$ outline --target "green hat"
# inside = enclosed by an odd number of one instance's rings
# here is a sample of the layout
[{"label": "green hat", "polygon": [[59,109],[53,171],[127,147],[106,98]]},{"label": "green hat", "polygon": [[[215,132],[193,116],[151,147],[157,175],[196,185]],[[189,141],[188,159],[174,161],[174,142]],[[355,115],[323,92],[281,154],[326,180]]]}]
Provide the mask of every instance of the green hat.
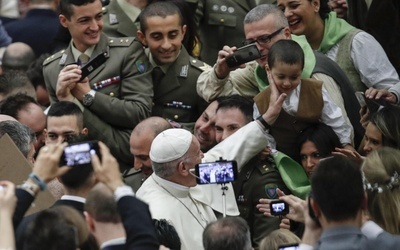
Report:
[{"label": "green hat", "polygon": [[310,183],[308,177],[303,168],[300,164],[288,156],[281,152],[277,151],[277,153],[272,153],[279,172],[284,182],[288,188],[292,193],[294,195],[302,199],[306,199],[307,196],[311,189]]}]

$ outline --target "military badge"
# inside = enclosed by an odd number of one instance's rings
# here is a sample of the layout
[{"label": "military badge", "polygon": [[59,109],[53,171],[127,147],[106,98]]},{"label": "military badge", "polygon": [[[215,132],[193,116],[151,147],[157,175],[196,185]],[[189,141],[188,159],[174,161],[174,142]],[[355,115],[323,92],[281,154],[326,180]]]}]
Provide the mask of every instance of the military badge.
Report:
[{"label": "military badge", "polygon": [[146,70],[146,64],[142,61],[136,61],[136,66],[139,72],[142,73],[146,72],[147,68]]},{"label": "military badge", "polygon": [[272,199],[276,198],[277,197],[277,193],[276,189],[278,188],[276,184],[266,184],[265,186],[265,190],[267,197],[267,198]]},{"label": "military badge", "polygon": [[117,24],[120,22],[118,20],[116,14],[112,14],[110,13],[109,17],[109,21],[110,25]]},{"label": "military badge", "polygon": [[183,66],[182,67],[180,72],[180,76],[183,77],[187,77],[188,75],[188,71],[189,65],[185,65]]}]

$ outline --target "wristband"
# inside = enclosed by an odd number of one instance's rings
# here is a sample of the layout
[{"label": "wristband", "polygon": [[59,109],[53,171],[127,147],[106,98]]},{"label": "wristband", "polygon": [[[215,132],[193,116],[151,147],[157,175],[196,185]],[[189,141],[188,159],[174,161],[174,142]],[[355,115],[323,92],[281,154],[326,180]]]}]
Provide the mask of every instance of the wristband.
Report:
[{"label": "wristband", "polygon": [[39,184],[40,190],[42,190],[42,191],[46,189],[46,183],[38,176],[34,173],[30,173],[28,177],[34,181],[38,186]]},{"label": "wristband", "polygon": [[264,126],[265,130],[270,129],[271,126],[268,124],[262,116],[262,115],[258,117],[257,120],[261,122],[260,123]]},{"label": "wristband", "polygon": [[24,182],[24,183],[16,187],[22,189],[26,191],[34,197],[35,197],[37,193],[38,193],[40,188],[37,184],[33,184],[29,182]]}]

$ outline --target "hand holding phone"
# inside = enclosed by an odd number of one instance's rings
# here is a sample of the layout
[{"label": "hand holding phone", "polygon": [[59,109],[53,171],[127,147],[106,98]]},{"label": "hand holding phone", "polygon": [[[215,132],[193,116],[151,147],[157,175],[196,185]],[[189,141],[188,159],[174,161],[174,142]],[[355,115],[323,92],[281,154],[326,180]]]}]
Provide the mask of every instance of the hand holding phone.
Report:
[{"label": "hand holding phone", "polygon": [[106,55],[106,53],[105,52],[98,55],[81,68],[82,74],[80,80],[77,82],[80,82],[84,80],[85,78],[86,77],[101,65],[107,60]]},{"label": "hand holding phone", "polygon": [[275,200],[270,202],[270,214],[273,216],[283,216],[289,213],[289,203],[288,205],[285,201],[279,200]]},{"label": "hand holding phone", "polygon": [[101,156],[99,150],[98,142],[96,141],[85,141],[87,142],[83,142],[70,144],[64,148],[63,154],[61,155],[60,162],[60,166],[62,166],[66,165],[72,167],[84,165],[90,165],[91,163],[91,155],[96,154],[101,158]]},{"label": "hand holding phone", "polygon": [[237,49],[234,53],[226,57],[226,62],[229,68],[234,68],[239,66],[245,63],[261,58],[261,54],[256,45],[257,44],[251,44],[247,45]]}]

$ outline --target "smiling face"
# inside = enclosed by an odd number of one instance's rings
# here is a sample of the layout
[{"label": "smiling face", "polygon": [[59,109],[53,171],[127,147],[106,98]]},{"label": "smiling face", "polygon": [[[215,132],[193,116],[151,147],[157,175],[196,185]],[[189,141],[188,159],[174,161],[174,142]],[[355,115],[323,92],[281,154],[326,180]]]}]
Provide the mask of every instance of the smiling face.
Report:
[{"label": "smiling face", "polygon": [[80,6],[72,5],[72,14],[69,19],[65,16],[61,14],[59,17],[62,26],[68,29],[70,33],[73,40],[74,46],[81,52],[83,52],[90,47],[97,44],[99,42],[102,29],[103,25],[102,16],[103,15],[102,8],[101,0],[97,0],[92,3],[90,3]]},{"label": "smiling face", "polygon": [[216,139],[218,143],[222,141],[247,124],[246,116],[237,108],[225,108],[221,109],[221,107],[217,112],[215,121],[216,133]]},{"label": "smiling face", "polygon": [[155,136],[153,132],[147,131],[144,133],[132,133],[130,139],[130,151],[134,157],[134,169],[141,170],[145,177],[148,178],[153,172],[151,161],[149,155],[151,144]]},{"label": "smiling face", "polygon": [[292,64],[294,65],[284,63],[277,60],[274,64],[273,68],[269,70],[275,82],[275,84],[280,93],[284,93],[288,94],[292,92],[299,85],[301,80],[302,66],[301,64]]},{"label": "smiling face", "polygon": [[[245,24],[244,28],[246,40],[256,39],[261,36],[271,34],[283,27],[278,27],[273,14],[267,16],[259,21],[254,22]],[[263,67],[267,64],[268,54],[270,47],[277,41],[283,39],[290,39],[290,31],[288,27],[285,27],[284,29],[273,37],[268,44],[261,45],[257,42],[255,43],[262,54],[261,58],[256,60],[259,65]]]},{"label": "smiling face", "polygon": [[298,35],[306,35],[308,38],[308,35],[315,31],[315,27],[317,23],[322,22],[322,20],[319,15],[318,11],[320,7],[320,3],[319,0],[277,0],[278,7],[283,11],[288,20],[290,29],[293,34]]},{"label": "smiling face", "polygon": [[365,142],[363,149],[366,155],[379,148],[382,147],[382,134],[379,130],[373,123],[369,122],[366,129],[364,137],[364,144]]},{"label": "smiling face", "polygon": [[182,26],[178,13],[173,15],[169,15],[164,18],[159,16],[152,16],[146,18],[146,27],[145,34],[138,30],[138,36],[142,43],[148,47],[154,59],[158,65],[168,64],[174,62],[178,56],[182,45],[182,41],[184,37],[186,30],[186,25]]},{"label": "smiling face", "polygon": [[218,106],[218,103],[219,102],[215,101],[211,103],[197,120],[194,127],[194,135],[199,142],[201,147],[201,150],[204,152],[208,151],[211,148],[216,144],[215,127],[215,118],[216,110]]}]

